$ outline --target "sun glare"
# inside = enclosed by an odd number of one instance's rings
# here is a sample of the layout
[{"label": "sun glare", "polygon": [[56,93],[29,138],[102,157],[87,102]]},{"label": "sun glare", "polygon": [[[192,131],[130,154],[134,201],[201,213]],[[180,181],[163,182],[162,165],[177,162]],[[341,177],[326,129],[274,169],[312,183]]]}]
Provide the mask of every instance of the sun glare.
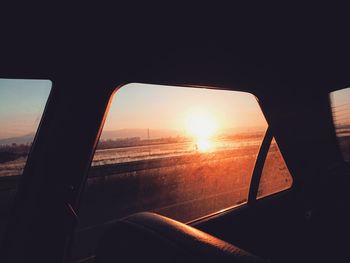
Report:
[{"label": "sun glare", "polygon": [[217,123],[212,115],[207,112],[203,111],[194,111],[188,114],[187,123],[186,125],[188,134],[194,138],[196,145],[196,149],[202,152],[206,152],[212,149],[213,145],[213,138],[217,130]]},{"label": "sun glare", "polygon": [[198,151],[202,152],[206,152],[210,151],[213,147],[213,144],[211,140],[209,139],[197,139],[196,143],[196,147]]}]

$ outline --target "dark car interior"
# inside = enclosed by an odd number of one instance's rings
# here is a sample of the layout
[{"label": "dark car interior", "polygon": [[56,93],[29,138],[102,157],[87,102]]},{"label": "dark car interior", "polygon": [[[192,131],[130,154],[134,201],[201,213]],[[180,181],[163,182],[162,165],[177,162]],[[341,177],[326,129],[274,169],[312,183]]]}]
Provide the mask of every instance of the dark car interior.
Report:
[{"label": "dark car interior", "polygon": [[[342,155],[333,120],[330,92],[349,87],[349,52],[343,41],[322,42],[318,39],[310,43],[272,38],[266,35],[258,40],[256,36],[232,34],[225,42],[213,38],[184,44],[186,38],[153,40],[144,33],[120,38],[102,38],[98,41],[89,35],[69,44],[62,40],[35,41],[29,38],[25,45],[5,41],[1,60],[0,79],[47,79],[52,81],[52,88],[22,175],[17,181],[0,181],[1,192],[11,185],[16,189],[1,245],[1,262],[257,262],[349,262],[349,205],[350,169]],[[90,166],[115,89],[125,84],[134,82],[175,86],[242,91],[252,93],[257,99],[268,124],[264,141],[275,138],[293,179],[293,184],[290,189],[257,199],[258,188],[264,159],[269,145],[262,143],[255,165],[246,204],[207,215],[185,224],[153,212],[137,213],[105,224],[96,240],[97,247],[94,254],[81,258],[74,257],[74,233],[81,219],[79,213]]]}]

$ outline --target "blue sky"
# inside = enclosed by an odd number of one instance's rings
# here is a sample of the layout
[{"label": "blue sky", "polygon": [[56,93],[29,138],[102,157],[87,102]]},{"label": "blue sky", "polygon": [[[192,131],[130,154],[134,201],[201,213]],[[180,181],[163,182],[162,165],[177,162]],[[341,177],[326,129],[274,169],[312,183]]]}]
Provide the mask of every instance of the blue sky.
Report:
[{"label": "blue sky", "polygon": [[48,80],[29,80],[7,79],[0,79],[0,139],[20,136],[35,132],[38,126],[40,119],[51,89],[52,83]]}]

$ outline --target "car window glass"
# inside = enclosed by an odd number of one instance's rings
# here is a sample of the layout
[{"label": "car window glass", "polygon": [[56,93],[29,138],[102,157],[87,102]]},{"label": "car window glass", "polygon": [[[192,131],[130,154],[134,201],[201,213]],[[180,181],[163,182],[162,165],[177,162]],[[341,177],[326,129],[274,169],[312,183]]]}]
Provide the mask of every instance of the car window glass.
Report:
[{"label": "car window glass", "polygon": [[330,93],[331,104],[332,108],[333,119],[336,133],[341,151],[343,155],[344,160],[350,161],[350,88],[347,88],[339,90]]},{"label": "car window glass", "polygon": [[288,189],[292,186],[293,180],[291,175],[286,164],[277,144],[274,137],[269,148],[262,172],[258,190],[257,198],[261,198],[284,190]]},{"label": "car window glass", "polygon": [[11,209],[16,191],[19,179],[22,173],[39,124],[51,89],[52,84],[50,80],[36,80],[14,79],[0,79],[0,241],[1,241]]}]

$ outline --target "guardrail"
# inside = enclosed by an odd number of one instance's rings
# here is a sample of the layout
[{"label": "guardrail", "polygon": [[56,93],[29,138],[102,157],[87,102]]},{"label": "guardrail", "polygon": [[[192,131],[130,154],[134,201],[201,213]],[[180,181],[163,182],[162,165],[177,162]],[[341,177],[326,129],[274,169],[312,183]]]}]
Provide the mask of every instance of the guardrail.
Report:
[{"label": "guardrail", "polygon": [[[120,163],[92,166],[89,171],[89,178],[93,178],[119,174],[137,171],[160,168],[169,167],[177,165],[184,165],[194,163],[213,161],[221,160],[227,158],[240,158],[254,154],[256,154],[256,146],[249,146],[244,148],[243,152],[242,154],[242,149],[225,150],[217,152],[211,153],[199,153],[189,154],[178,156],[174,156],[150,159],[146,159],[126,162]],[[11,176],[4,176],[0,177],[0,191],[9,190],[15,188],[21,175],[13,175]]]},{"label": "guardrail", "polygon": [[218,152],[210,153],[197,153],[178,156],[174,156],[159,158],[139,160],[120,163],[100,165],[91,167],[89,173],[89,177],[98,177],[112,175],[137,171],[160,168],[169,167],[177,165],[182,165],[194,163],[214,161],[220,160],[228,158],[240,158],[257,153],[256,146],[252,146],[244,148],[244,152],[242,155],[242,149],[226,150]]}]

